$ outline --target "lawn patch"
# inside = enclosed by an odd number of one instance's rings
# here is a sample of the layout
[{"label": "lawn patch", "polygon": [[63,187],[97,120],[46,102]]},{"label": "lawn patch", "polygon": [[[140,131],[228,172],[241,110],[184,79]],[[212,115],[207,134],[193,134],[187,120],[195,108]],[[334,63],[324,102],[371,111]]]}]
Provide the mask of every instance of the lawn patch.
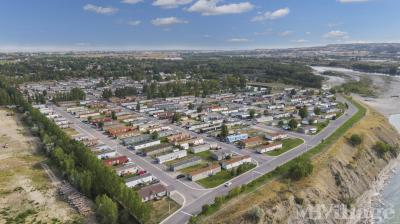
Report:
[{"label": "lawn patch", "polygon": [[275,150],[267,152],[264,154],[271,156],[278,156],[300,145],[304,143],[304,140],[299,138],[287,138],[289,139],[285,139],[281,142],[283,143],[283,147],[280,149]]},{"label": "lawn patch", "polygon": [[254,168],[257,165],[250,163],[246,163],[248,164],[243,164],[240,166],[236,168],[234,168],[230,170],[222,170],[218,173],[212,176],[197,181],[199,184],[206,188],[212,188],[220,185],[228,181],[233,178],[242,174],[249,170]]}]

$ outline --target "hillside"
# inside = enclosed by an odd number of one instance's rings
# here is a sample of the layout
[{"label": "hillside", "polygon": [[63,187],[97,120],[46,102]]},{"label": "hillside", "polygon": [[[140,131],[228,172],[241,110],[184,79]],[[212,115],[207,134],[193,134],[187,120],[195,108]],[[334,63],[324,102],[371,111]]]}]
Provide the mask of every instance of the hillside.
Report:
[{"label": "hillside", "polygon": [[[330,216],[316,220],[305,218],[299,218],[298,214],[313,205],[343,204],[346,208],[354,208],[361,197],[371,186],[378,175],[388,164],[394,156],[389,153],[379,157],[374,147],[378,140],[396,146],[400,141],[400,136],[392,126],[388,123],[387,119],[369,107],[366,117],[352,128],[338,141],[313,159],[314,171],[312,175],[297,182],[292,182],[285,179],[276,179],[250,193],[244,194],[232,200],[211,216],[201,220],[207,223],[347,223]],[[353,147],[347,140],[353,134],[361,135],[363,140],[359,146]]]}]

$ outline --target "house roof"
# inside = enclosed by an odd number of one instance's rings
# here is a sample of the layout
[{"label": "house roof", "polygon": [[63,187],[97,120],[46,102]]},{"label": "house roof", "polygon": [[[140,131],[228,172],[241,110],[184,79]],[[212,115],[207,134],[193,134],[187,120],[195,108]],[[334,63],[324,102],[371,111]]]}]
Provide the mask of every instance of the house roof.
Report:
[{"label": "house roof", "polygon": [[135,176],[128,178],[125,179],[125,183],[132,182],[130,181],[135,181],[141,179],[151,176],[153,175],[150,173],[146,173],[144,174]]},{"label": "house roof", "polygon": [[139,193],[140,197],[145,198],[150,196],[154,194],[156,194],[167,191],[166,187],[164,185],[160,184],[155,184],[153,185],[147,186],[142,188],[138,191],[138,195]]}]

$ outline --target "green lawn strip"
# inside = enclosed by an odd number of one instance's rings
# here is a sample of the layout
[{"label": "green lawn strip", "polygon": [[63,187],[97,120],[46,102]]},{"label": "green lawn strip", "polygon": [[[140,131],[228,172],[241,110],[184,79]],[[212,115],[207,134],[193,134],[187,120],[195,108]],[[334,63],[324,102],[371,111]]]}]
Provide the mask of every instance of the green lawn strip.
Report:
[{"label": "green lawn strip", "polygon": [[244,164],[240,170],[240,172],[238,168],[236,173],[231,171],[232,170],[220,170],[222,171],[212,176],[202,179],[196,182],[198,183],[204,187],[207,188],[212,188],[218,186],[243,173],[255,167],[257,165],[253,164]]},{"label": "green lawn strip", "polygon": [[[190,219],[190,223],[195,223],[203,216],[211,215],[217,211],[223,203],[237,196],[242,193],[247,193],[255,191],[259,187],[272,179],[280,177],[286,174],[291,167],[295,164],[296,160],[291,160],[271,172],[264,175],[247,184],[237,187],[233,188],[227,195],[219,197],[217,202],[215,201],[212,205],[203,206],[202,212],[198,216],[194,216]],[[328,147],[338,140],[347,131],[355,124],[362,119],[365,115],[367,110],[362,105],[355,101],[350,97],[346,97],[351,103],[357,107],[358,111],[348,120],[340,127],[330,136],[317,146],[308,151],[300,156],[307,159],[311,158],[319,153],[324,149]]]},{"label": "green lawn strip", "polygon": [[304,140],[299,138],[287,138],[289,139],[285,139],[281,142],[283,143],[283,147],[280,149],[275,150],[268,152],[264,153],[267,155],[272,156],[277,156],[282,154],[304,143]]},{"label": "green lawn strip", "polygon": [[317,128],[317,133],[321,132],[323,129],[329,125],[329,121],[325,121],[325,122],[318,123],[314,126]]},{"label": "green lawn strip", "polygon": [[222,171],[212,176],[202,179],[196,182],[199,183],[201,185],[206,188],[212,188],[217,186],[225,182],[234,177],[231,173],[230,171],[224,170],[220,170]]}]

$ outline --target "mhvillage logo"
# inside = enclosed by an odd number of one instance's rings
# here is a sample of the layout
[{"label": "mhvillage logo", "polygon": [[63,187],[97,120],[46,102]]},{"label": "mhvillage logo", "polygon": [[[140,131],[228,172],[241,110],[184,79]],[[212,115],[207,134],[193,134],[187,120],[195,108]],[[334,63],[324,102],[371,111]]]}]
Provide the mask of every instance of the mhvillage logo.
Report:
[{"label": "mhvillage logo", "polygon": [[316,221],[321,220],[337,220],[346,221],[350,223],[360,222],[363,223],[379,223],[394,216],[395,212],[394,208],[390,204],[384,208],[366,207],[348,208],[348,206],[344,204],[317,204],[315,205],[310,205],[303,207],[299,206],[297,210],[297,214],[293,221],[306,220],[312,220]]}]

